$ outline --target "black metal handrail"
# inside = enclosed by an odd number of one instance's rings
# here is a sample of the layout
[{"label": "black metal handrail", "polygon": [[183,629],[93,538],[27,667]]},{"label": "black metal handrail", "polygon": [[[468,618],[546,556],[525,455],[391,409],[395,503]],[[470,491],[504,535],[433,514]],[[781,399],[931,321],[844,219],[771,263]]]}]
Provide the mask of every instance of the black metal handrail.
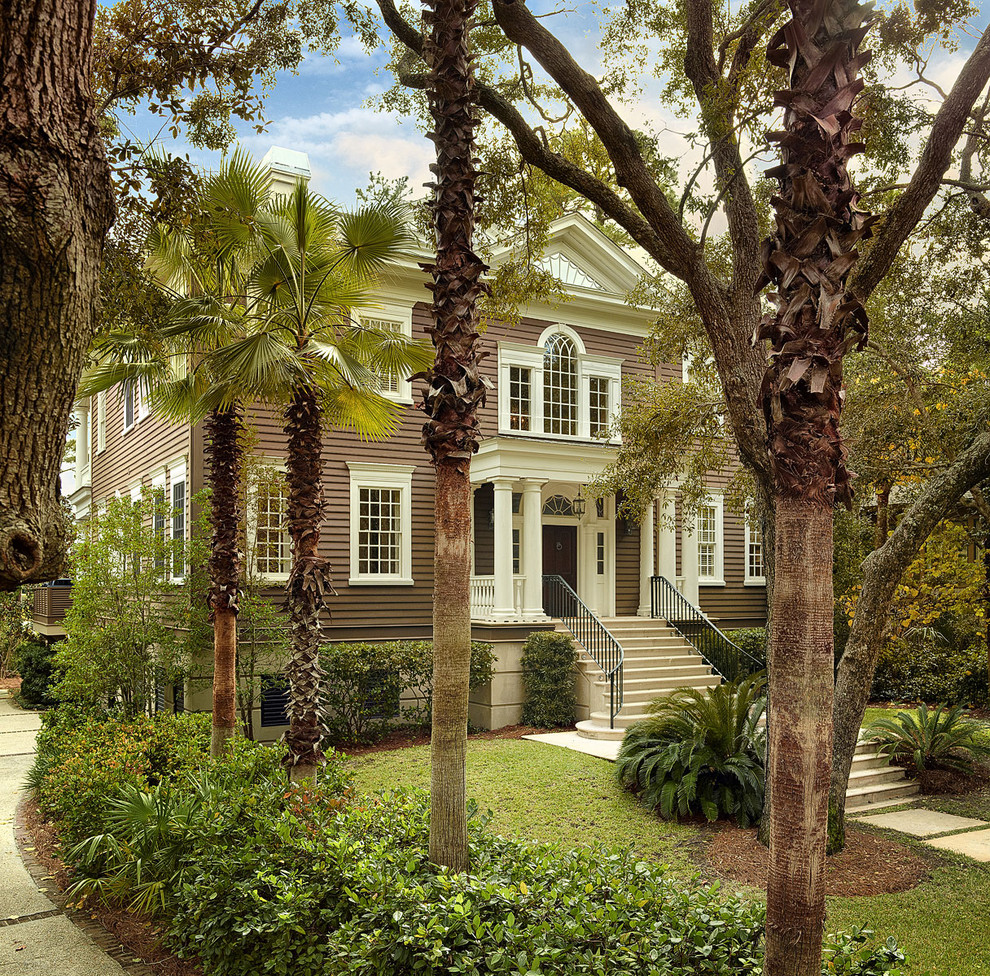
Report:
[{"label": "black metal handrail", "polygon": [[766,669],[766,663],[735,644],[705,616],[703,612],[688,601],[669,580],[662,576],[652,576],[651,581],[651,617],[663,619],[697,650],[717,674],[729,682]]},{"label": "black metal handrail", "polygon": [[609,701],[610,727],[614,729],[614,720],[623,703],[623,650],[620,644],[599,619],[581,600],[576,593],[560,575],[543,575],[543,603],[545,612],[552,617],[561,620],[576,640],[601,669],[609,683]]}]

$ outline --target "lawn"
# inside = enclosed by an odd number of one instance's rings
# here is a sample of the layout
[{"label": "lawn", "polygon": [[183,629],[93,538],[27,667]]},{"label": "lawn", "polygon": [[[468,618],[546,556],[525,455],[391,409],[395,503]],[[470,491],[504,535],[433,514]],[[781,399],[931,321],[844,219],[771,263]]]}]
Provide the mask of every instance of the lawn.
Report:
[{"label": "lawn", "polygon": [[[611,763],[541,743],[516,740],[469,742],[468,792],[480,805],[493,811],[493,828],[509,836],[560,843],[563,847],[604,844],[631,845],[645,857],[667,863],[675,875],[686,878],[696,872],[707,834],[703,828],[667,823],[648,813],[614,783]],[[934,866],[931,877],[913,890],[891,895],[829,899],[829,931],[866,924],[884,938],[894,935],[911,959],[907,972],[914,976],[990,976],[990,941],[983,935],[990,912],[990,868],[918,845]],[[429,786],[429,747],[424,746],[366,755],[352,760],[359,790],[370,791],[399,784]],[[990,814],[990,800],[977,808]],[[964,812],[961,800],[950,812]]]}]

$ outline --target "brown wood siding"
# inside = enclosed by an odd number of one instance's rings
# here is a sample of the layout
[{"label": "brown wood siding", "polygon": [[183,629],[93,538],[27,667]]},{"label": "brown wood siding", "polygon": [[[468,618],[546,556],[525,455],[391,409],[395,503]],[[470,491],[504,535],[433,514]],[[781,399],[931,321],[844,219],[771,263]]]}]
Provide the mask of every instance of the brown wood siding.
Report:
[{"label": "brown wood siding", "polygon": [[704,612],[713,619],[722,630],[764,626],[766,622],[766,586],[745,585],[745,527],[742,521],[726,510],[724,514],[724,544],[723,565],[725,586],[699,585],[699,601]]},{"label": "brown wood siding", "polygon": [[489,483],[480,486],[476,489],[474,497],[474,536],[475,546],[474,571],[475,575],[494,575],[494,551],[495,533],[490,521],[494,503],[494,486]]},{"label": "brown wood siding", "polygon": [[616,549],[615,563],[616,567],[616,579],[615,612],[617,616],[636,615],[639,605],[639,573],[640,539],[639,531],[635,529],[632,534],[626,534],[626,520],[618,519],[615,526]]},{"label": "brown wood siding", "polygon": [[[123,398],[118,388],[108,392],[106,399],[107,412],[106,425],[106,449],[98,453],[94,450],[92,456],[92,494],[94,506],[118,494],[129,498],[131,487],[139,481],[149,487],[153,474],[159,473],[165,466],[181,458],[186,461],[186,509],[187,533],[190,522],[189,513],[190,481],[190,427],[186,424],[171,424],[152,413],[142,418],[125,432],[123,428]],[[96,422],[94,416],[91,426],[95,440]]]}]

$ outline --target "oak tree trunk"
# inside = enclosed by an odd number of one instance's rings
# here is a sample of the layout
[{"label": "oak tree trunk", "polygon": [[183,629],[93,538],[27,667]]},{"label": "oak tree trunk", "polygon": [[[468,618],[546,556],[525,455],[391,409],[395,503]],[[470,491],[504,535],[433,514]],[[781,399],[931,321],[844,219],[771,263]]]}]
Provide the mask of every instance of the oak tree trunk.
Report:
[{"label": "oak tree trunk", "polygon": [[239,407],[233,406],[227,409],[211,411],[205,422],[207,440],[205,449],[208,465],[208,479],[212,490],[211,509],[212,540],[209,561],[210,585],[208,600],[214,631],[213,697],[211,755],[216,757],[229,750],[237,729],[236,686],[237,645],[237,617],[240,599],[240,553],[238,544],[240,523],[240,487],[242,464],[242,422]]},{"label": "oak tree trunk", "polygon": [[86,350],[93,333],[102,247],[115,213],[109,170],[99,132],[90,87],[92,31],[96,0],[5,0],[0,6],[0,315],[0,563],[0,589],[10,590],[25,582],[49,580],[63,573],[68,521],[59,499],[59,478],[71,409]]},{"label": "oak tree trunk", "polygon": [[853,758],[880,653],[891,604],[901,577],[939,522],[950,515],[953,507],[965,492],[990,476],[990,433],[980,433],[947,469],[931,479],[899,521],[882,546],[871,553],[863,563],[863,582],[845,651],[838,667],[834,709],[834,749],[830,791],[829,824],[829,853],[840,851],[845,843],[845,800]]},{"label": "oak tree trunk", "polygon": [[424,52],[430,71],[427,93],[435,131],[431,134],[437,153],[432,211],[437,243],[437,263],[427,269],[434,278],[431,337],[436,351],[434,364],[428,373],[423,406],[430,418],[423,428],[423,438],[436,470],[435,520],[434,673],[431,749],[431,811],[429,853],[432,862],[460,872],[468,868],[466,793],[467,720],[470,666],[470,458],[477,449],[477,411],[485,400],[486,385],[478,370],[478,300],[486,289],[481,280],[487,267],[472,250],[476,198],[473,150],[475,119],[468,31],[477,0],[428,0],[423,20],[430,29]]},{"label": "oak tree trunk", "polygon": [[318,553],[324,504],[322,481],[322,412],[316,390],[306,387],[296,391],[286,409],[287,457],[287,480],[289,485],[288,526],[292,544],[292,561],[287,588],[286,605],[290,615],[291,645],[288,673],[289,689],[288,714],[290,726],[284,737],[289,751],[284,761],[291,781],[314,780],[325,758],[321,748],[322,730],[322,681],[324,674],[318,662],[322,631],[320,617],[325,605],[325,593],[329,586],[329,562]]}]

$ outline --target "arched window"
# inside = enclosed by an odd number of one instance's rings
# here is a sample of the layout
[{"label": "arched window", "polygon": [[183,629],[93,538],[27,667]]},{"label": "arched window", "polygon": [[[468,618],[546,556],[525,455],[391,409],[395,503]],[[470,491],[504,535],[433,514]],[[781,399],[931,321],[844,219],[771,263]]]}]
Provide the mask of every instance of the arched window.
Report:
[{"label": "arched window", "polygon": [[560,333],[549,336],[544,347],[544,433],[577,435],[578,409],[578,386],[577,363],[574,345],[570,338]]}]

